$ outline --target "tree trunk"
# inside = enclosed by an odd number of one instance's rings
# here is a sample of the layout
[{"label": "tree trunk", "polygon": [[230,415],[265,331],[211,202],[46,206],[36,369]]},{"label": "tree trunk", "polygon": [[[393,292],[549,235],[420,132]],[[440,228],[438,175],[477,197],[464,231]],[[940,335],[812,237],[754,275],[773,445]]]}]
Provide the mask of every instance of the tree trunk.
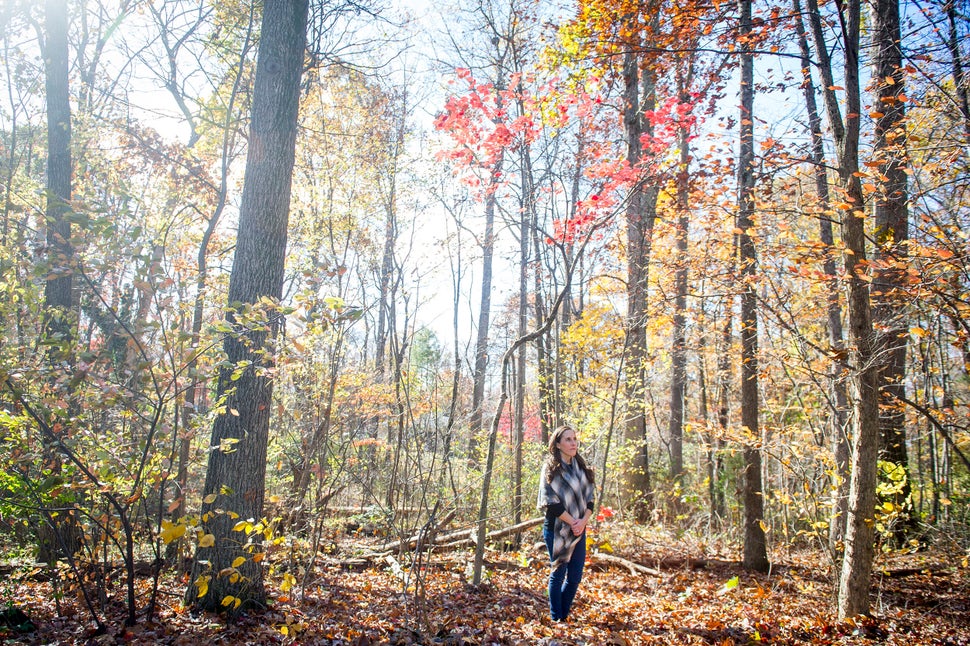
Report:
[{"label": "tree trunk", "polygon": [[823,95],[831,129],[834,135],[839,179],[842,239],[845,246],[844,260],[847,288],[847,307],[851,350],[850,354],[853,440],[845,546],[838,586],[838,613],[840,618],[868,614],[872,563],[874,555],[874,520],[879,433],[879,408],[878,371],[871,308],[865,232],[865,206],[859,174],[859,146],[861,101],[859,63],[861,9],[859,0],[847,0],[841,22],[843,52],[846,119],[843,123],[832,72],[831,60],[825,40],[817,0],[808,0],[811,31],[822,77]]},{"label": "tree trunk", "polygon": [[739,0],[740,20],[741,80],[740,151],[738,165],[738,216],[740,273],[742,286],[740,319],[741,355],[741,381],[740,390],[741,422],[747,439],[743,448],[744,476],[743,482],[744,530],[743,567],[765,573],[769,568],[763,516],[761,437],[759,424],[758,365],[759,342],[758,337],[757,300],[754,283],[756,279],[756,254],[752,234],[754,207],[754,145],[753,122],[754,86],[754,56],[751,50],[751,0]]},{"label": "tree trunk", "polygon": [[[680,156],[676,188],[676,200],[678,215],[676,226],[675,296],[671,348],[671,376],[668,431],[670,440],[670,479],[675,482],[682,479],[684,470],[683,455],[685,404],[685,395],[687,380],[686,314],[688,283],[688,233],[690,220],[689,205],[690,180],[689,176],[690,156],[689,132],[686,126],[680,125],[678,129],[678,141]],[[679,94],[681,103],[689,102],[687,90],[689,79],[679,79]]]},{"label": "tree trunk", "polygon": [[[653,227],[656,215],[656,189],[640,180],[634,187],[627,206],[627,242],[628,264],[627,301],[627,374],[625,384],[627,407],[626,441],[633,449],[632,462],[626,471],[625,494],[629,506],[635,518],[643,522],[647,519],[651,485],[644,399],[646,380],[647,343],[646,338],[649,261]],[[643,113],[654,108],[655,97],[651,72],[644,70],[641,106],[641,78],[638,55],[629,51],[624,56],[623,68],[624,88],[624,120],[627,145],[627,159],[632,168],[641,162],[641,136],[650,130]]]},{"label": "tree trunk", "polygon": [[879,164],[876,179],[877,187],[874,212],[876,243],[873,261],[872,301],[874,325],[878,331],[877,348],[879,364],[881,459],[901,470],[904,478],[901,489],[891,500],[903,519],[895,528],[895,540],[902,545],[913,522],[909,515],[911,489],[906,440],[904,407],[909,316],[906,305],[908,241],[909,236],[907,199],[905,104],[900,98],[904,91],[898,0],[876,0],[874,7],[873,42],[875,57],[873,62],[875,121],[874,161]]},{"label": "tree trunk", "polygon": [[[226,336],[224,344],[228,365],[219,372],[218,395],[225,409],[214,421],[202,509],[202,535],[185,601],[207,610],[236,612],[266,606],[262,567],[253,556],[259,551],[260,535],[233,531],[237,518],[261,520],[263,513],[267,443],[272,400],[272,376],[275,338],[280,326],[281,313],[276,305],[281,297],[301,79],[303,69],[308,5],[307,0],[278,0],[265,3],[261,30],[253,98],[249,148],[239,218],[237,244],[229,285],[227,323],[234,331]],[[250,550],[244,547],[248,538],[254,542]]]},{"label": "tree trunk", "polygon": [[833,356],[829,379],[833,399],[829,428],[835,462],[834,485],[835,495],[829,528],[829,545],[833,554],[840,554],[844,536],[848,503],[850,444],[848,433],[848,394],[844,375],[847,371],[838,275],[834,255],[834,235],[832,222],[827,213],[832,211],[825,160],[822,126],[816,100],[816,90],[811,73],[811,53],[801,14],[800,0],[793,0],[793,11],[801,58],[804,94],[811,138],[811,159],[814,171],[820,239],[825,248],[823,271],[827,281],[826,304],[830,350]]},{"label": "tree trunk", "polygon": [[[71,114],[69,91],[68,9],[66,0],[46,0],[46,34],[44,51],[48,141],[46,207],[45,215],[47,275],[44,294],[44,338],[48,342],[47,359],[51,369],[50,382],[53,388],[60,389],[58,375],[64,376],[74,363],[74,344],[77,337],[78,303],[74,295],[73,270],[72,228],[69,216],[72,193]],[[38,539],[38,562],[53,563],[57,558],[72,555],[80,546],[80,533],[77,521],[72,512],[56,514],[52,525],[42,527]],[[60,473],[61,463],[55,444],[45,440],[45,459],[52,472]],[[60,392],[57,397],[71,396],[70,392]]]},{"label": "tree trunk", "polygon": [[[520,225],[518,320],[517,336],[521,338],[526,335],[528,330],[529,308],[528,296],[529,280],[530,241],[532,237],[533,208],[533,180],[529,146],[523,145],[520,151],[521,198],[519,220]],[[513,524],[518,524],[522,518],[523,494],[522,490],[523,468],[524,419],[526,396],[526,383],[528,346],[523,345],[518,352],[517,359],[514,404],[514,475]],[[520,114],[524,114],[525,108],[520,101],[519,106]],[[517,547],[522,536],[516,534],[515,541]]]},{"label": "tree trunk", "polygon": [[[482,244],[483,255],[480,306],[476,338],[472,400],[470,422],[469,459],[477,463],[479,450],[477,444],[482,428],[485,383],[487,373],[490,315],[492,284],[492,271],[495,233],[494,227],[497,198],[493,190],[489,190],[485,201],[485,229]],[[501,174],[504,157],[500,152],[500,156],[491,172],[490,183],[492,189]]]},{"label": "tree trunk", "polygon": [[[550,348],[551,344],[549,335],[536,338],[536,386],[538,397],[540,432],[540,441],[543,446],[548,444],[550,429],[557,417],[555,403],[556,392],[555,385],[555,376]],[[534,318],[537,328],[545,317],[545,309],[541,275],[541,271],[537,270],[533,273],[533,286]],[[537,223],[533,220],[532,232],[533,238],[533,245],[536,250],[538,263],[539,248],[538,229]]]},{"label": "tree trunk", "polygon": [[970,99],[968,99],[968,84],[964,69],[957,27],[957,0],[945,0],[945,8],[947,17],[948,29],[947,47],[951,55],[952,74],[959,107],[963,120],[965,132],[970,136]]},{"label": "tree trunk", "polygon": [[[717,425],[719,432],[712,440],[711,470],[716,483],[720,483],[724,472],[723,458],[724,436],[728,431],[730,417],[731,385],[732,381],[730,356],[733,334],[733,298],[725,298],[723,306],[725,319],[719,340],[720,350],[717,354]],[[724,485],[711,487],[712,513],[716,519],[723,520],[727,513]],[[734,236],[736,245],[737,236]]]},{"label": "tree trunk", "polygon": [[44,54],[46,78],[47,134],[48,142],[47,175],[46,238],[49,267],[45,287],[45,336],[54,343],[50,346],[49,357],[52,367],[73,359],[72,344],[76,336],[77,314],[76,300],[73,295],[73,254],[71,244],[72,227],[68,216],[72,194],[71,120],[68,66],[68,12],[66,0],[46,0],[46,38]]}]

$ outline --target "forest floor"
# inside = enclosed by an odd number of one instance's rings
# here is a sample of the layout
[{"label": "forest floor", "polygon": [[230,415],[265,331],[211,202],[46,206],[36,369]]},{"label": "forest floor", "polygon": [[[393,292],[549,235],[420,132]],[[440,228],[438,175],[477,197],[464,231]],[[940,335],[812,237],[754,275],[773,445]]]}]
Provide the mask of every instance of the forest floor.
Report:
[{"label": "forest floor", "polygon": [[[14,644],[267,644],[375,645],[379,644],[504,645],[775,644],[970,644],[970,571],[967,550],[934,548],[907,554],[879,555],[873,577],[872,618],[862,622],[837,622],[833,608],[833,586],[825,555],[815,552],[773,554],[772,572],[764,575],[743,571],[734,554],[724,554],[707,545],[672,538],[622,551],[622,556],[653,571],[640,574],[591,554],[569,623],[555,624],[549,621],[545,595],[547,561],[537,544],[522,552],[487,551],[486,583],[475,589],[465,581],[471,550],[437,552],[425,557],[420,577],[411,576],[408,588],[388,562],[378,561],[371,567],[341,567],[339,547],[318,563],[303,592],[269,588],[270,608],[227,622],[219,615],[189,612],[180,605],[186,579],[170,573],[161,577],[159,606],[152,620],[124,628],[123,585],[112,589],[118,601],[106,611],[107,632],[97,635],[78,600],[65,594],[56,612],[50,585],[15,573],[0,584],[3,607],[21,609],[33,623],[33,630],[21,633],[0,624],[0,642]],[[152,579],[138,579],[140,599],[145,599]],[[526,540],[538,539],[537,529],[526,534]]]}]

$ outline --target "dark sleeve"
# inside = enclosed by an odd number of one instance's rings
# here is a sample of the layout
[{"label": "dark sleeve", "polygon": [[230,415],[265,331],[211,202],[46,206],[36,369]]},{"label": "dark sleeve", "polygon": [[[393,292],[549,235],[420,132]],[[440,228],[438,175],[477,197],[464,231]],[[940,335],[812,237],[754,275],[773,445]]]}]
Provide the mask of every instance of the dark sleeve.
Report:
[{"label": "dark sleeve", "polygon": [[565,505],[560,502],[556,502],[558,503],[553,503],[546,506],[546,518],[552,519],[557,518],[565,512]]},{"label": "dark sleeve", "polygon": [[591,510],[589,511],[594,511],[594,502],[595,501],[591,500],[587,502],[587,509]]}]

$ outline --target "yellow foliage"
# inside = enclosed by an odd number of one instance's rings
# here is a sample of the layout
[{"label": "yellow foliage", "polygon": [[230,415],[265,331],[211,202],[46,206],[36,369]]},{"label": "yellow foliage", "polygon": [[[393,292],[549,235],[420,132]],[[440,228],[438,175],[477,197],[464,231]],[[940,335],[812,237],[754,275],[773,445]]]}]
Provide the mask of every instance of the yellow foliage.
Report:
[{"label": "yellow foliage", "polygon": [[201,575],[196,579],[195,584],[198,590],[197,596],[200,598],[206,595],[208,591],[210,577],[207,575]]},{"label": "yellow foliage", "polygon": [[221,600],[221,605],[224,607],[233,606],[233,609],[238,608],[241,604],[241,599],[237,597],[231,595],[227,595]]},{"label": "yellow foliage", "polygon": [[280,589],[285,592],[291,590],[295,586],[297,582],[295,578],[292,574],[286,573],[283,576],[283,580],[280,586]]},{"label": "yellow foliage", "polygon": [[183,523],[174,524],[166,520],[162,520],[162,529],[160,536],[163,541],[166,545],[182,537],[186,531],[186,525],[182,524]]},{"label": "yellow foliage", "polygon": [[235,524],[232,529],[233,532],[241,532],[250,533],[254,526],[252,522],[248,520],[243,520],[245,521],[240,521]]}]

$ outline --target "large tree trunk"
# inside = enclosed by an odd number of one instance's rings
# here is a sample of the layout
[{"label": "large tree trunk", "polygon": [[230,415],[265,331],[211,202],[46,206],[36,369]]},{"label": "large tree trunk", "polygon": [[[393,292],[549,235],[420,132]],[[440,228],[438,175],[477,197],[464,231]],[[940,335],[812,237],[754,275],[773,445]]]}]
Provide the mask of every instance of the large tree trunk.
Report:
[{"label": "large tree trunk", "polygon": [[909,318],[906,303],[908,224],[906,157],[905,102],[900,98],[904,92],[898,0],[875,0],[873,32],[875,100],[874,161],[879,164],[876,176],[878,190],[875,195],[875,226],[876,242],[872,291],[874,325],[879,332],[877,347],[880,375],[879,384],[881,396],[880,419],[880,458],[902,472],[892,477],[904,479],[900,490],[891,501],[904,519],[896,527],[895,539],[902,544],[912,523],[908,511],[911,490],[906,440],[904,406]]},{"label": "large tree trunk", "polygon": [[[221,168],[216,207],[206,222],[206,227],[199,245],[196,262],[196,288],[191,325],[190,342],[190,357],[185,368],[185,373],[191,381],[185,389],[185,401],[181,411],[182,428],[178,435],[178,456],[176,482],[178,487],[177,504],[172,513],[172,523],[186,514],[187,506],[188,472],[192,443],[196,435],[196,429],[192,428],[193,417],[199,413],[205,397],[204,384],[198,379],[198,363],[201,335],[203,327],[208,274],[208,256],[209,246],[227,204],[229,188],[229,173],[232,145],[238,133],[233,123],[236,115],[234,110],[240,91],[244,61],[250,50],[252,41],[253,15],[251,10],[249,17],[249,28],[241,51],[236,74],[222,125],[221,152]],[[184,538],[170,543],[167,558],[174,559]],[[176,87],[174,81],[169,88]]]},{"label": "large tree trunk", "polygon": [[46,78],[47,135],[48,142],[46,227],[47,257],[49,265],[45,287],[45,337],[51,341],[49,356],[52,367],[71,360],[73,355],[72,344],[76,336],[77,314],[76,300],[73,295],[73,254],[71,244],[72,227],[68,216],[72,191],[71,114],[69,94],[68,55],[68,13],[66,0],[46,0],[46,40],[44,54]]},{"label": "large tree trunk", "polygon": [[758,373],[759,350],[757,310],[757,300],[754,283],[756,279],[756,252],[752,235],[754,208],[754,138],[753,129],[754,79],[754,56],[751,50],[751,0],[739,0],[740,13],[741,87],[740,139],[738,169],[738,214],[740,274],[742,287],[740,319],[741,355],[741,383],[740,388],[741,422],[747,439],[743,448],[744,476],[743,482],[744,528],[743,566],[747,569],[764,572],[769,570],[763,508],[761,438],[759,420]]},{"label": "large tree trunk", "polygon": [[[69,93],[68,32],[68,9],[66,0],[47,0],[46,5],[46,34],[44,54],[45,67],[48,153],[47,162],[46,246],[47,274],[44,295],[44,338],[48,344],[47,357],[51,370],[50,381],[54,388],[60,388],[58,375],[62,376],[74,364],[74,343],[77,337],[78,303],[74,296],[73,265],[74,261],[71,243],[72,227],[69,217],[72,188],[71,113]],[[62,513],[55,516],[55,525],[41,528],[38,538],[38,562],[53,562],[57,557],[73,554],[80,545],[80,533],[74,513]],[[54,444],[45,442],[45,460],[54,472],[60,472],[60,457]],[[56,397],[71,396],[62,392]]]},{"label": "large tree trunk", "polygon": [[801,57],[804,94],[811,138],[811,158],[815,183],[820,240],[824,246],[823,272],[826,278],[826,305],[829,341],[833,358],[829,375],[832,398],[829,431],[835,462],[834,485],[835,495],[829,529],[829,545],[833,554],[840,554],[848,506],[850,443],[848,435],[848,395],[845,378],[847,367],[844,360],[845,348],[838,276],[834,255],[834,232],[831,218],[827,214],[832,210],[825,162],[824,143],[821,120],[816,100],[816,90],[811,73],[811,53],[801,14],[800,0],[793,0],[793,12]]},{"label": "large tree trunk", "polygon": [[[626,470],[625,493],[629,506],[637,520],[646,521],[651,488],[644,399],[644,391],[646,387],[648,274],[653,225],[656,217],[656,190],[641,180],[636,184],[628,201],[627,215],[628,294],[626,361],[627,371],[625,386],[627,405],[626,441],[632,448],[632,462]],[[628,162],[634,167],[641,162],[641,136],[649,131],[649,126],[643,116],[645,111],[653,109],[655,100],[652,73],[644,70],[642,81],[638,55],[630,50],[624,56],[623,73],[625,91],[624,98],[624,118]]]},{"label": "large tree trunk", "polygon": [[[260,520],[263,515],[267,442],[272,400],[275,337],[279,329],[281,313],[274,305],[281,297],[301,79],[304,61],[308,0],[276,0],[265,3],[261,31],[253,99],[249,149],[239,217],[237,244],[229,285],[227,322],[234,331],[226,336],[224,347],[229,365],[220,371],[218,393],[225,409],[214,421],[202,510],[202,535],[186,597],[188,603],[213,611],[238,611],[265,606],[262,568],[253,555],[260,550],[259,536],[232,530],[238,518]],[[251,550],[243,546],[249,538],[255,542]]]}]

